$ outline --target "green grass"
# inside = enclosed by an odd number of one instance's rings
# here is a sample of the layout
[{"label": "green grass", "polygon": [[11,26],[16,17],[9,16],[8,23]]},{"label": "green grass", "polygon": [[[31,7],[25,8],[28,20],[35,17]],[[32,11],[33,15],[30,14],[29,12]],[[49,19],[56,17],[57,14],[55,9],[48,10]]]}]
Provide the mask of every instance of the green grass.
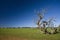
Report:
[{"label": "green grass", "polygon": [[27,38],[28,40],[32,39],[37,40],[60,40],[60,33],[54,34],[48,35],[50,34],[42,34],[43,32],[39,30],[41,29],[31,28],[18,28],[12,29],[14,28],[7,28],[9,29],[5,28],[0,28],[0,35],[3,36],[13,36],[21,38]]}]

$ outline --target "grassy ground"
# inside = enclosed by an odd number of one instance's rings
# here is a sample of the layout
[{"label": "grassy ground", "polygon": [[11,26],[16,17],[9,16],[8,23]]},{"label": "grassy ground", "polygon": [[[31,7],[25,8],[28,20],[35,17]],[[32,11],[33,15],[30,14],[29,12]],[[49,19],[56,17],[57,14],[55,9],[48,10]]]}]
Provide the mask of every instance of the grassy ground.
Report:
[{"label": "grassy ground", "polygon": [[40,31],[40,29],[32,28],[18,28],[12,29],[14,28],[7,28],[9,29],[5,28],[0,28],[0,40],[60,40],[60,33],[54,34],[48,35],[50,34],[41,34],[44,32]]}]

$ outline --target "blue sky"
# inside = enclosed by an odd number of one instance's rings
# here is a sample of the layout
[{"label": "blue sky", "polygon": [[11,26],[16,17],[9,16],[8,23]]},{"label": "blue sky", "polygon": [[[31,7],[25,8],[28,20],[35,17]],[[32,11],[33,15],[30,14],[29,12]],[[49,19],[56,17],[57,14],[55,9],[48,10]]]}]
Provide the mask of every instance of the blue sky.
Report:
[{"label": "blue sky", "polygon": [[0,0],[0,27],[16,27],[20,26],[21,27],[27,27],[25,26],[30,27],[30,26],[33,27],[31,26],[35,27],[36,26],[35,22],[37,21],[33,19],[37,19],[37,14],[33,12],[35,11],[33,10],[40,10],[42,8],[46,8],[47,9],[47,13],[45,15],[45,20],[47,18],[48,19],[50,17],[56,17],[56,21],[55,24],[58,25],[60,24],[60,1],[58,0]]}]

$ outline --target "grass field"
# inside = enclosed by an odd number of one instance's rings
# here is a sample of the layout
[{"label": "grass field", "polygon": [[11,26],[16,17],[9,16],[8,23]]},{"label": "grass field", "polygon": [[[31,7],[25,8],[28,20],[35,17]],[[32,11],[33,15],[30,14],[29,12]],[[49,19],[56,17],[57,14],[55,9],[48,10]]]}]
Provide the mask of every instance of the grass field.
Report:
[{"label": "grass field", "polygon": [[60,33],[54,34],[48,35],[50,34],[41,34],[44,32],[40,31],[40,29],[32,28],[18,28],[12,29],[14,28],[7,28],[9,29],[5,28],[0,28],[0,40],[60,40]]}]

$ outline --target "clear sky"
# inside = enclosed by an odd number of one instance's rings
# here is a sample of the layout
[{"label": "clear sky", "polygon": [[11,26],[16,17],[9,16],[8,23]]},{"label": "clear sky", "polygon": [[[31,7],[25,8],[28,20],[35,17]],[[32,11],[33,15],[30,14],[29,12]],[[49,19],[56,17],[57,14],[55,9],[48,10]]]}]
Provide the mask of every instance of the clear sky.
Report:
[{"label": "clear sky", "polygon": [[31,26],[35,27],[36,25],[33,19],[37,18],[36,13],[34,13],[35,8],[36,10],[40,10],[40,8],[47,8],[47,13],[45,14],[45,18],[52,17],[56,17],[56,23],[55,21],[56,25],[59,25],[60,23],[60,0],[0,0],[0,27],[16,27],[21,26],[19,27],[23,26],[21,27],[27,27],[25,26],[30,27],[30,26],[33,27]]}]

